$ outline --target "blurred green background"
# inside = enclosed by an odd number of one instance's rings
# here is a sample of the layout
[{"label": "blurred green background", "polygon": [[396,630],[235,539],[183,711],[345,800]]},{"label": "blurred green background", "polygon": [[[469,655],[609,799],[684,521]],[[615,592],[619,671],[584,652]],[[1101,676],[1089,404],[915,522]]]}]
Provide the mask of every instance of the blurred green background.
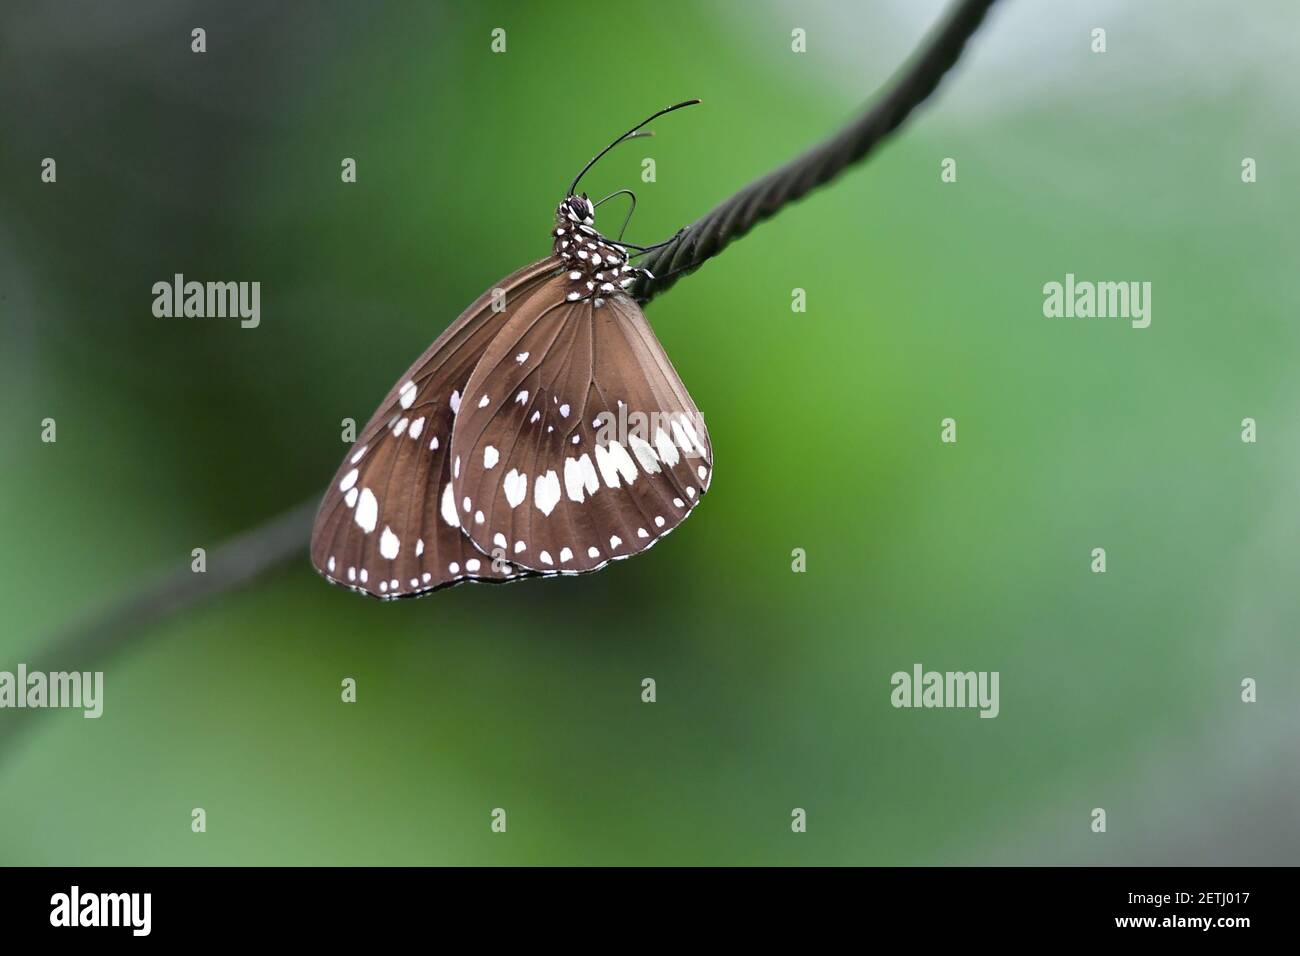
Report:
[{"label": "blurred green background", "polygon": [[[767,224],[649,307],[651,321],[709,423],[718,470],[706,503],[659,548],[588,577],[458,589],[387,605],[326,586],[302,560],[152,631],[106,662],[105,716],[45,712],[0,751],[0,862],[11,864],[612,864],[1295,863],[1300,855],[1296,556],[1300,549],[1296,94],[1300,15],[1293,4],[1078,3],[1005,0],[936,99],[869,163]],[[657,107],[698,95],[705,105],[656,123],[657,138],[612,153],[585,185],[594,195],[630,184],[642,198],[629,239],[658,241],[855,114],[944,10],[942,2],[520,3],[153,3],[6,4],[0,15],[0,390],[2,671],[32,661],[60,627],[322,488],[343,454],[339,419],[365,420],[399,373],[483,288],[546,251],[553,208],[576,169],[611,137]],[[919,662],[929,669],[1000,671],[1002,715],[892,709],[889,675]],[[1153,324],[1043,318],[1041,287],[1070,271],[1085,279],[1151,281]],[[153,318],[151,285],[178,272],[195,279],[261,281],[262,323]],[[959,443],[939,443],[940,419],[957,419]],[[1109,572],[1089,573],[1092,548],[1107,548]],[[1242,678],[1259,680],[1259,703],[1239,701]],[[358,183],[340,183],[341,158],[357,158]],[[1091,808],[1107,809],[1108,833],[1089,832]],[[339,702],[342,678],[358,680],[358,703]],[[206,28],[208,53],[190,53],[191,28]],[[1245,416],[1259,421],[1258,444],[1239,441]],[[508,833],[489,832],[492,808],[507,809]],[[791,808],[808,810],[808,833],[791,833]],[[191,833],[190,808],[207,810],[208,833]],[[1242,157],[1258,160],[1258,183],[1241,183]],[[45,156],[57,159],[58,184],[39,182]],[[657,183],[639,182],[642,157],[656,158]],[[940,183],[942,158],[958,160],[958,182]],[[1108,52],[1091,53],[1091,28],[1107,29]],[[640,702],[641,678],[657,680],[658,702]],[[807,549],[807,573],[791,573],[791,549]],[[57,419],[57,444],[39,440],[44,417]],[[790,52],[793,28],[807,30],[808,53]],[[489,51],[494,27],[507,30],[507,53]],[[790,311],[794,287],[807,289],[807,313]]]}]

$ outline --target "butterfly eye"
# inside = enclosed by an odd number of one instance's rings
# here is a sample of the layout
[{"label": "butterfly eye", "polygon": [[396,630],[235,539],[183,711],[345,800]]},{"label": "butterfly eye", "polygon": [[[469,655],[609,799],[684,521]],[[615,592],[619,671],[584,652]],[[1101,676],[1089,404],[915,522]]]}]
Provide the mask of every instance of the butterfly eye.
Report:
[{"label": "butterfly eye", "polygon": [[594,208],[591,202],[584,196],[568,197],[560,206],[560,215],[572,222],[590,225],[594,219]]}]

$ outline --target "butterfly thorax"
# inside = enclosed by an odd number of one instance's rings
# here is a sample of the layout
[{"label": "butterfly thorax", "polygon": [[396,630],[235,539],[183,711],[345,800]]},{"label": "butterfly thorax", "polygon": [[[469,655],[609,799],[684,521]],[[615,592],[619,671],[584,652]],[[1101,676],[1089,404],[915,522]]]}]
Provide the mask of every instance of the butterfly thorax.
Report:
[{"label": "butterfly thorax", "polygon": [[628,255],[625,248],[607,239],[594,229],[594,209],[586,197],[568,197],[557,207],[553,252],[566,266],[570,289],[566,297],[570,301],[592,298],[596,307],[603,306],[605,298],[628,288],[636,279],[636,270],[628,264]]}]

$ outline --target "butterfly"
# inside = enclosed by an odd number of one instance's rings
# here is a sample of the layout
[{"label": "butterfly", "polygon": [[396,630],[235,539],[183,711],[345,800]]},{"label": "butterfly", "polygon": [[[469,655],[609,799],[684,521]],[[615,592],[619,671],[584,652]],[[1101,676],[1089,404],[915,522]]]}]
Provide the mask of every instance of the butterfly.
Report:
[{"label": "butterfly", "polygon": [[631,260],[668,242],[642,247],[621,240],[632,210],[613,241],[594,229],[596,207],[619,194],[636,195],[622,189],[594,203],[576,186],[599,159],[657,117],[700,101],[692,100],[660,110],[609,144],[582,168],[556,209],[551,254],[508,275],[471,304],[393,385],[345,457],[316,513],[310,555],[316,570],[331,582],[384,600],[413,597],[465,582],[504,582],[528,577],[588,573],[648,549],[682,522],[708,489],[712,476],[712,449],[703,419],[629,290],[639,277],[655,278]]}]

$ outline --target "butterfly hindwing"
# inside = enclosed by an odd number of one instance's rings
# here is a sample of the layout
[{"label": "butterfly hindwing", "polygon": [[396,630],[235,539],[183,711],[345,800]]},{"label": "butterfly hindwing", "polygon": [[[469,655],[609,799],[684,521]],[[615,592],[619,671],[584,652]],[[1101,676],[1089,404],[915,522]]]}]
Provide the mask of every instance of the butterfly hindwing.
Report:
[{"label": "butterfly hindwing", "polygon": [[474,512],[460,510],[452,496],[452,432],[467,384],[482,354],[515,312],[526,307],[556,268],[555,259],[547,258],[513,273],[471,305],[396,382],[343,460],[320,506],[313,530],[311,556],[316,569],[332,582],[384,599],[412,596],[465,580],[506,580],[521,573],[520,569],[494,562],[474,545],[462,529],[473,524]]},{"label": "butterfly hindwing", "polygon": [[565,275],[550,279],[546,291],[514,313],[484,352],[466,387],[464,403],[453,430],[453,483],[456,499],[485,519],[464,529],[478,548],[542,574],[587,572],[646,549],[679,524],[699,500],[711,481],[712,453],[701,417],[636,303],[621,291],[603,299],[600,308],[590,296],[572,302],[548,288],[551,283],[567,289]]}]

